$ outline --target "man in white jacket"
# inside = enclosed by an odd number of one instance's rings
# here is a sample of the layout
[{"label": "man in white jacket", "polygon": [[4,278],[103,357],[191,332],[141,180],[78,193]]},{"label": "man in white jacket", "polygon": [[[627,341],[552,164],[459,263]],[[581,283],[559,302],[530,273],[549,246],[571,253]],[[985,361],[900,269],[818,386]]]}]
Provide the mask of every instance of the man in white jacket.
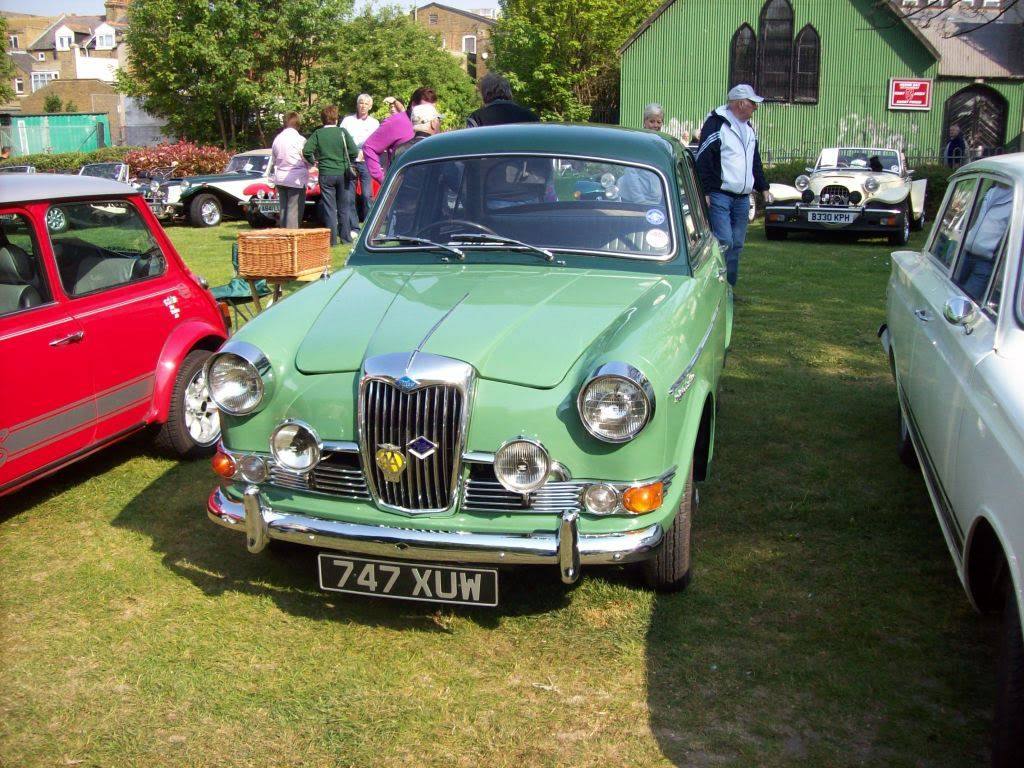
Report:
[{"label": "man in white jacket", "polygon": [[749,120],[763,100],[750,85],[741,84],[734,87],[728,92],[726,104],[719,107],[709,114],[700,132],[701,141],[696,153],[696,166],[703,190],[707,198],[711,225],[725,252],[728,282],[735,287],[738,278],[739,258],[744,243],[749,216],[750,195],[753,190],[761,192],[766,202],[770,202],[769,185],[764,174],[758,147],[758,137]]}]

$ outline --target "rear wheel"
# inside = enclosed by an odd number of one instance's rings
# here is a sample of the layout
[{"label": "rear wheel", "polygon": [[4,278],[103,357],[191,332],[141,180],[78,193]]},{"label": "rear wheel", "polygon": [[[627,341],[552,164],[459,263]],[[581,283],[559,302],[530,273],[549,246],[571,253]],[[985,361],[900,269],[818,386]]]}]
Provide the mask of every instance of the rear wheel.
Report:
[{"label": "rear wheel", "polygon": [[998,667],[997,690],[993,729],[992,768],[1007,768],[1020,765],[1024,750],[1024,643],[1015,590],[1008,583],[1005,606],[1002,615],[1002,629]]},{"label": "rear wheel", "polygon": [[189,205],[189,220],[193,227],[210,227],[220,225],[222,218],[222,206],[217,197],[208,193],[200,193],[193,198]]},{"label": "rear wheel", "polygon": [[787,238],[787,231],[773,227],[765,226],[765,233],[766,239],[775,241],[784,240]]},{"label": "rear wheel", "polygon": [[644,562],[644,573],[646,584],[656,590],[662,592],[678,592],[686,588],[691,579],[691,534],[692,516],[697,506],[693,483],[692,460],[691,467],[688,473],[684,490],[676,515],[664,539],[660,550],[654,558]]},{"label": "rear wheel", "polygon": [[212,451],[220,437],[219,413],[211,399],[205,378],[204,365],[211,353],[205,350],[193,350],[183,360],[175,379],[167,420],[161,427],[155,441],[158,449],[184,457],[204,455]]}]

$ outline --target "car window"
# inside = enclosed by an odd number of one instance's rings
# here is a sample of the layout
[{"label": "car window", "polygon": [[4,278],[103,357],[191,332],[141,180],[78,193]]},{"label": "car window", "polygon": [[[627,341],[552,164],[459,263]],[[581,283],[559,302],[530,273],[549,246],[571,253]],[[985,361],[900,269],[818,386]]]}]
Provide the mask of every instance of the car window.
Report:
[{"label": "car window", "polygon": [[[518,249],[528,247],[650,258],[668,258],[675,249],[664,178],[652,169],[612,162],[545,156],[514,155],[449,159],[414,163],[401,167],[392,181],[371,225],[369,243],[370,249],[411,247],[395,238],[420,238],[472,249],[500,248],[500,240],[519,241]],[[474,235],[473,242],[457,235]]]},{"label": "car window", "polygon": [[75,297],[139,281],[163,274],[166,269],[166,260],[146,224],[132,204],[123,200],[65,203],[53,206],[47,211],[47,224],[62,285],[67,295]]},{"label": "car window", "polygon": [[32,232],[31,222],[25,215],[16,213],[2,213],[0,217],[0,316],[40,306],[50,302],[52,298],[48,280]]},{"label": "car window", "polygon": [[236,173],[259,174],[263,173],[267,168],[270,159],[270,155],[236,155],[230,159],[224,173]]},{"label": "car window", "polygon": [[[697,205],[687,183],[687,169],[684,163],[680,162],[677,167],[678,183],[678,191],[682,213],[683,229],[690,245],[694,245],[700,241],[702,234],[696,212]],[[696,269],[696,264],[692,264],[693,268]]]},{"label": "car window", "polygon": [[932,256],[947,267],[952,265],[965,229],[967,217],[977,182],[977,178],[968,178],[959,181],[947,198],[947,202],[933,233],[929,251]]},{"label": "car window", "polygon": [[953,280],[971,299],[980,304],[987,291],[996,266],[1005,250],[1013,204],[1013,190],[1011,185],[989,179],[983,179],[979,187],[956,267],[953,272]]}]

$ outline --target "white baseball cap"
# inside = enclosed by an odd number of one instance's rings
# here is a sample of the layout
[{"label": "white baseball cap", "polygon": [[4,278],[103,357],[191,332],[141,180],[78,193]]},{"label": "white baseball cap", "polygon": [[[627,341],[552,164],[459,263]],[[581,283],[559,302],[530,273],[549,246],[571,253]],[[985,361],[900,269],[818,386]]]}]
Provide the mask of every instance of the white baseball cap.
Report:
[{"label": "white baseball cap", "polygon": [[425,102],[419,104],[412,108],[411,121],[414,126],[421,125],[428,125],[435,119],[439,119],[440,115],[432,103]]},{"label": "white baseball cap", "polygon": [[757,95],[752,87],[748,84],[738,84],[729,90],[727,97],[728,101],[743,99],[747,99],[756,103],[764,102],[763,97]]}]

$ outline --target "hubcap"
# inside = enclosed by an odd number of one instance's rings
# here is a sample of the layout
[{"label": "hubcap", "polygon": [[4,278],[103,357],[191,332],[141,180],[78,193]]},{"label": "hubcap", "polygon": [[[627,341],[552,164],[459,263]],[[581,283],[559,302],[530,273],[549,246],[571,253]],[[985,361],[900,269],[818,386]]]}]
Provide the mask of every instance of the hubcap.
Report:
[{"label": "hubcap", "polygon": [[58,231],[63,230],[66,225],[66,218],[63,212],[58,208],[50,208],[46,214],[46,221],[48,228],[52,231]]},{"label": "hubcap", "polygon": [[210,397],[203,370],[199,370],[191,380],[185,391],[183,401],[185,426],[193,441],[198,445],[204,447],[214,444],[220,436],[219,412]]},{"label": "hubcap", "polygon": [[210,225],[216,224],[219,220],[220,215],[219,213],[218,206],[213,202],[205,202],[201,208],[201,215],[204,222]]}]

